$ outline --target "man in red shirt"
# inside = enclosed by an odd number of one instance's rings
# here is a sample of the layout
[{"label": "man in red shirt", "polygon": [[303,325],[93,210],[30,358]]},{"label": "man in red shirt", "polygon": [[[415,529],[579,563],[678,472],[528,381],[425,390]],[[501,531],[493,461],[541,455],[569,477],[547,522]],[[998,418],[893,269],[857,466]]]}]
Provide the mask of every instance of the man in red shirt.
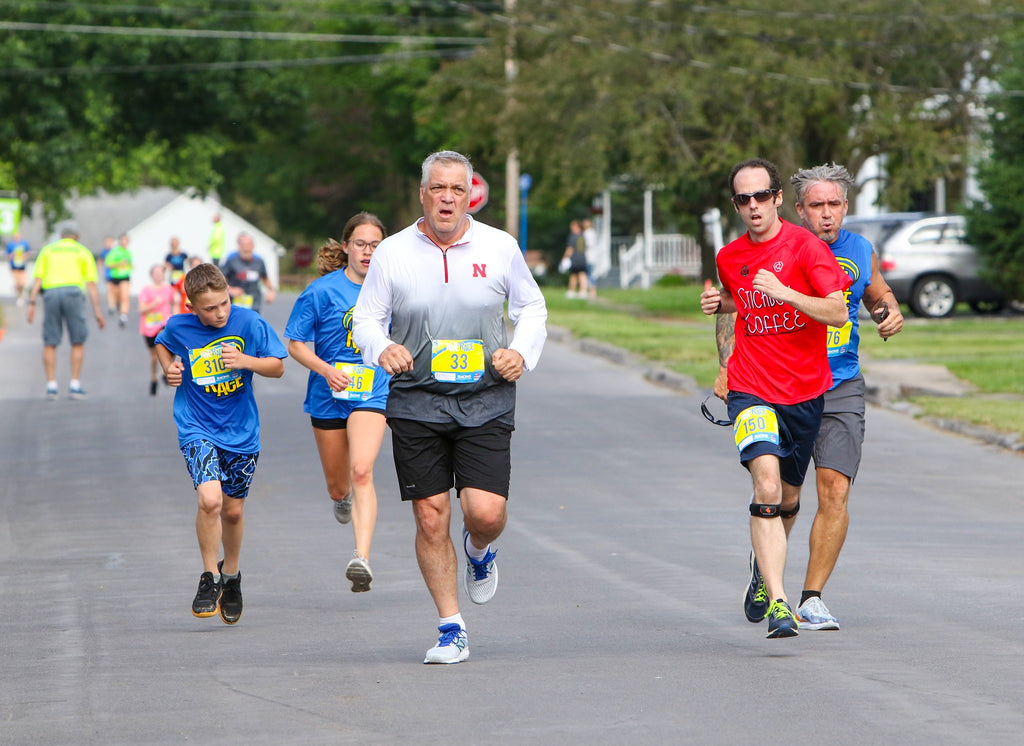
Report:
[{"label": "man in red shirt", "polygon": [[741,462],[750,472],[754,490],[750,506],[750,531],[753,548],[751,582],[743,604],[748,621],[758,622],[768,616],[768,638],[796,636],[799,628],[782,585],[788,543],[781,517],[795,515],[822,414],[824,392],[831,386],[832,378],[827,356],[827,325],[840,326],[848,319],[844,293],[850,282],[826,244],[804,228],[782,220],[777,211],[783,200],[781,177],[775,165],[760,158],[737,163],[730,174],[731,200],[748,230],[718,253],[717,267],[723,288],[710,287],[700,295],[704,314],[737,314],[734,327],[717,329],[720,365],[728,367],[728,409]]}]

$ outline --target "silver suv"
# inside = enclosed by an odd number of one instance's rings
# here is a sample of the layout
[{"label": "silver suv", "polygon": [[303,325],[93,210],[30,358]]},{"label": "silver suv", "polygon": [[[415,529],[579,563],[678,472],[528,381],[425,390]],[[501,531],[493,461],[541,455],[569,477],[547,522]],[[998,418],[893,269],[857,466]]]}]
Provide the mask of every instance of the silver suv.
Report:
[{"label": "silver suv", "polygon": [[843,223],[843,228],[863,235],[871,241],[879,255],[880,270],[898,299],[907,303],[916,315],[934,318],[946,317],[952,314],[957,303],[966,302],[977,312],[992,312],[1002,308],[1004,300],[998,291],[978,276],[979,260],[975,248],[966,242],[964,217],[960,215],[926,216],[920,213],[903,213],[868,217],[849,216]]}]

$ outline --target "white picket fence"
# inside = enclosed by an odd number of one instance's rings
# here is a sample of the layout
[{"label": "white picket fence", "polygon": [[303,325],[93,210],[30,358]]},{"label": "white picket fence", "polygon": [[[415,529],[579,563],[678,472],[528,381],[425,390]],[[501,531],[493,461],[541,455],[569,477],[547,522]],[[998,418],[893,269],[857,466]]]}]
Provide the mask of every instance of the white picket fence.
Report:
[{"label": "white picket fence", "polygon": [[618,238],[612,239],[613,246],[618,248],[619,279],[621,288],[627,288],[639,277],[641,288],[648,289],[652,281],[668,273],[673,273],[700,278],[702,272],[701,249],[697,240],[691,236],[679,234],[653,234],[651,242],[645,242],[643,234],[638,234],[629,246],[629,238]]}]

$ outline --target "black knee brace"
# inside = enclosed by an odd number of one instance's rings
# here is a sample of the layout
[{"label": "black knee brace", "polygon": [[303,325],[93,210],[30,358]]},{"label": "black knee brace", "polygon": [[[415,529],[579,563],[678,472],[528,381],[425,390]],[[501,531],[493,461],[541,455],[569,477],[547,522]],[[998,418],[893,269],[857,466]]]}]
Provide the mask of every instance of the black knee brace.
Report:
[{"label": "black knee brace", "polygon": [[798,501],[794,507],[790,510],[786,511],[780,509],[780,516],[784,519],[788,519],[792,518],[796,516],[800,509],[800,502]]},{"label": "black knee brace", "polygon": [[765,518],[779,517],[781,504],[763,504],[751,503],[749,506],[751,516]]}]

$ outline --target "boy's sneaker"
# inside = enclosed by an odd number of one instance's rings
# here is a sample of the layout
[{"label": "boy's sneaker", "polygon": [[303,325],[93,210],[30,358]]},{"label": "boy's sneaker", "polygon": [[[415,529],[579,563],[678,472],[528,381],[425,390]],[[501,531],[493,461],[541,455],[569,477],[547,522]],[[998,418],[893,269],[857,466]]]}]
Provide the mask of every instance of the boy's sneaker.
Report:
[{"label": "boy's sneaker", "polygon": [[[495,560],[497,553],[489,549],[483,559],[479,561],[473,559],[467,555],[467,561],[464,576],[464,586],[472,602],[479,604],[485,604],[494,596],[498,582],[498,573]],[[464,552],[470,539],[469,533],[463,527]]]},{"label": "boy's sneaker", "polygon": [[840,626],[837,619],[831,615],[827,607],[819,596],[808,598],[797,610],[797,618],[801,628],[809,630],[839,630]]},{"label": "boy's sneaker", "polygon": [[[238,622],[242,614],[243,604],[242,594],[240,588],[240,572],[233,578],[225,579],[222,572],[222,589],[219,607],[221,617],[225,624],[233,625]],[[218,564],[218,569],[222,571],[223,559]]]},{"label": "boy's sneaker", "polygon": [[202,572],[199,583],[198,590],[192,605],[192,612],[194,616],[204,618],[213,616],[218,613],[219,600],[221,596],[221,586],[219,579],[215,580],[211,572]]},{"label": "boy's sneaker", "polygon": [[466,632],[460,625],[452,623],[443,625],[439,627],[440,636],[437,645],[427,651],[425,656],[424,663],[454,664],[464,661],[469,657],[468,640]]},{"label": "boy's sneaker", "polygon": [[788,604],[781,599],[776,599],[770,606],[768,610],[768,627],[767,638],[779,638],[790,637],[798,635],[799,624]]},{"label": "boy's sneaker", "polygon": [[768,611],[769,601],[762,577],[759,571],[753,551],[750,552],[750,559],[751,579],[745,592],[743,604],[746,618],[752,623],[760,623],[765,617]]},{"label": "boy's sneaker", "polygon": [[349,562],[346,569],[346,577],[352,584],[351,592],[362,592],[369,591],[371,583],[373,579],[373,575],[367,560],[360,555],[358,551],[354,551],[354,556]]},{"label": "boy's sneaker", "polygon": [[59,392],[57,386],[49,384],[47,386],[45,395],[47,400],[56,400],[59,396]]},{"label": "boy's sneaker", "polygon": [[352,493],[350,493],[340,501],[333,501],[334,516],[339,523],[347,524],[351,521],[352,501]]},{"label": "boy's sneaker", "polygon": [[78,400],[83,399],[87,396],[86,391],[80,386],[75,387],[71,387],[69,390],[69,394],[70,398]]}]

